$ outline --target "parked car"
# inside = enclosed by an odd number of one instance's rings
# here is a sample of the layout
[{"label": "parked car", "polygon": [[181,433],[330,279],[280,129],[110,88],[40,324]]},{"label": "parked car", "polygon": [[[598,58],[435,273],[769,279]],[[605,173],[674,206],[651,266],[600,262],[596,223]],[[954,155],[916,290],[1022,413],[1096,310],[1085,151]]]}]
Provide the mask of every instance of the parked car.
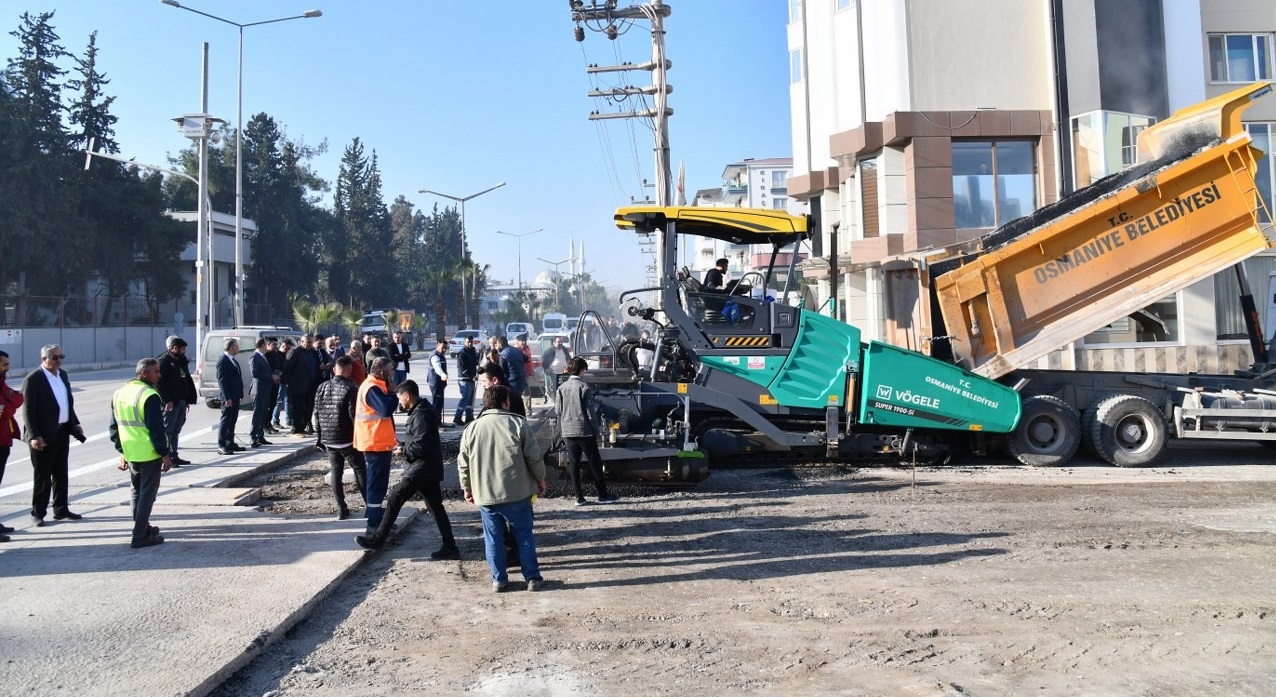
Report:
[{"label": "parked car", "polygon": [[448,339],[450,356],[455,357],[464,344],[465,338],[470,337],[475,339],[476,348],[485,346],[488,340],[487,336],[482,330],[472,329],[457,330],[449,340]]},{"label": "parked car", "polygon": [[200,397],[209,408],[221,409],[216,370],[216,365],[224,352],[224,340],[232,337],[238,340],[240,350],[236,357],[240,367],[245,396],[241,403],[241,409],[252,409],[256,396],[255,384],[251,375],[251,359],[258,338],[274,337],[281,341],[289,336],[297,343],[300,339],[300,332],[290,327],[266,326],[252,326],[240,328],[215,329],[205,333],[202,347],[193,361],[196,371],[195,379]]}]

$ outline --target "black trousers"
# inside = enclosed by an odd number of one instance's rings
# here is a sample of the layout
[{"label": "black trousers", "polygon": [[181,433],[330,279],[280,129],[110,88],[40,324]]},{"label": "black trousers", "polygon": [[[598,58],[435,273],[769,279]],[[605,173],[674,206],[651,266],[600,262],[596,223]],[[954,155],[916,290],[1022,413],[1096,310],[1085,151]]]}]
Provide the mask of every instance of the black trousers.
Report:
[{"label": "black trousers", "polygon": [[157,495],[161,478],[162,459],[136,463],[129,462],[132,515],[134,523],[131,540],[138,543],[149,535],[149,521]]},{"label": "black trousers", "polygon": [[218,442],[219,448],[226,449],[232,449],[235,443],[234,433],[237,422],[239,411],[239,403],[237,400],[233,406],[229,407],[223,403],[219,425],[218,438]]},{"label": "black trousers", "polygon": [[583,498],[583,488],[581,479],[582,469],[582,458],[588,467],[599,497],[605,497],[607,493],[601,458],[595,438],[589,437],[565,437],[564,441],[570,464],[571,477],[577,499]]},{"label": "black trousers", "polygon": [[299,433],[304,431],[310,426],[313,409],[313,394],[308,392],[295,392],[289,391],[288,396],[289,417],[292,424],[292,433]]},{"label": "black trousers", "polygon": [[431,397],[430,402],[438,422],[442,423],[445,405],[445,396],[446,382],[440,380],[435,382],[431,387]]},{"label": "black trousers", "polygon": [[329,447],[327,451],[332,479],[332,492],[340,510],[347,510],[343,481],[344,467],[347,462],[354,473],[360,496],[366,496],[366,464],[362,453],[350,446],[345,448],[335,448]]},{"label": "black trousers", "polygon": [[258,381],[252,416],[252,420],[250,432],[250,437],[253,442],[264,440],[266,426],[270,419],[270,415],[273,404],[274,384]]},{"label": "black trousers", "polygon": [[44,450],[31,449],[31,459],[34,471],[31,516],[43,519],[47,514],[51,496],[54,515],[66,512],[68,508],[68,452],[71,429],[69,425],[58,426],[56,434],[51,442],[46,442]]},{"label": "black trousers", "polygon": [[410,465],[405,469],[402,479],[389,491],[385,513],[376,532],[377,536],[384,540],[389,536],[391,527],[404,504],[419,492],[423,497],[438,527],[444,547],[456,547],[455,540],[448,516],[443,504],[440,482],[435,480],[425,472],[423,467],[414,467]]}]

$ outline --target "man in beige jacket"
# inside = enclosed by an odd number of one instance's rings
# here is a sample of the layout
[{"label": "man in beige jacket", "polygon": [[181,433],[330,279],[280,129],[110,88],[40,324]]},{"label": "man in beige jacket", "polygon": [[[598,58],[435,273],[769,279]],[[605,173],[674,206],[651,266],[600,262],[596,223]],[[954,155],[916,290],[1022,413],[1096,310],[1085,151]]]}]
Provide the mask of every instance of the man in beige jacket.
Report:
[{"label": "man in beige jacket", "polygon": [[506,591],[508,580],[504,540],[507,525],[514,539],[528,591],[541,590],[544,582],[540,574],[533,534],[532,496],[546,491],[546,472],[541,451],[524,417],[510,412],[510,390],[502,384],[488,389],[484,396],[484,411],[466,429],[462,437],[458,457],[459,477],[465,500],[480,507],[487,561],[491,571],[494,592]]}]

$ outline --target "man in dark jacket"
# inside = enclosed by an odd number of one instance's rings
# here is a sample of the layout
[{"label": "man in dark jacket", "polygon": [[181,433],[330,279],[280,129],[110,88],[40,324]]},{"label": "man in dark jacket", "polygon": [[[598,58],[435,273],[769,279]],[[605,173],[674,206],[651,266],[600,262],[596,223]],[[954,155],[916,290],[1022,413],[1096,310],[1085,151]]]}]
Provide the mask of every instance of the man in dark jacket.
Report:
[{"label": "man in dark jacket", "polygon": [[[478,352],[475,347],[475,337],[467,336],[462,347],[457,354],[457,363],[458,381],[461,394],[460,400],[457,405],[452,423],[457,426],[462,426],[467,423],[473,421],[473,404],[479,361]],[[464,413],[464,421],[461,420]]]},{"label": "man in dark jacket", "polygon": [[74,397],[67,373],[60,367],[66,356],[57,344],[49,344],[41,347],[41,368],[28,373],[22,384],[23,401],[22,412],[33,468],[33,494],[31,516],[33,527],[43,527],[51,494],[55,520],[80,520],[82,516],[68,509],[68,458],[69,438],[74,437],[82,443],[85,439],[84,432],[74,408]]},{"label": "man in dark jacket", "polygon": [[355,359],[345,355],[337,357],[333,370],[333,377],[319,386],[315,402],[315,419],[317,426],[317,444],[320,449],[328,452],[332,491],[338,506],[340,520],[348,519],[350,513],[346,504],[343,479],[344,466],[347,462],[354,473],[356,482],[361,496],[366,490],[366,468],[363,454],[354,448],[354,426],[355,408],[359,386],[349,380]]},{"label": "man in dark jacket", "polygon": [[275,388],[279,379],[272,369],[267,352],[268,339],[258,337],[251,360],[251,376],[254,381],[254,405],[250,433],[251,447],[256,448],[272,444],[264,438]]},{"label": "man in dark jacket", "polygon": [[298,346],[289,351],[283,369],[282,380],[287,387],[288,412],[291,423],[291,436],[302,437],[309,426],[313,409],[312,388],[318,381],[318,362],[310,343],[312,338],[307,335],[302,337]]},{"label": "man in dark jacket", "polygon": [[285,339],[283,348],[275,337],[267,337],[267,357],[273,374],[281,379],[276,381],[271,400],[271,419],[265,430],[274,433],[282,432],[283,426],[280,422],[281,411],[286,415],[286,386],[281,383],[286,351],[292,346],[292,339]]},{"label": "man in dark jacket", "polygon": [[567,372],[569,377],[558,387],[556,395],[556,409],[560,434],[563,439],[570,464],[570,472],[578,506],[586,505],[582,484],[582,459],[587,465],[597,490],[599,503],[612,503],[618,501],[619,497],[607,491],[601,458],[597,445],[598,430],[594,420],[594,406],[590,388],[582,378],[587,369],[587,363],[582,357],[574,357],[568,363]]},{"label": "man in dark jacket", "polygon": [[395,450],[396,454],[402,455],[407,461],[401,480],[390,490],[385,513],[376,531],[370,535],[356,537],[356,543],[367,549],[380,549],[386,541],[396,518],[403,505],[419,492],[425,499],[442,537],[442,547],[430,555],[433,560],[454,560],[460,557],[448,516],[443,504],[440,484],[443,478],[443,464],[437,426],[438,418],[429,404],[421,399],[418,385],[409,379],[397,387],[396,392],[401,406],[408,411],[405,439]]},{"label": "man in dark jacket", "polygon": [[246,449],[235,443],[234,433],[243,395],[242,372],[236,357],[239,351],[238,339],[227,337],[224,341],[224,353],[216,365],[216,376],[222,403],[221,416],[218,433],[218,454],[231,455]]},{"label": "man in dark jacket", "polygon": [[434,352],[430,355],[427,377],[427,384],[431,393],[430,402],[434,413],[440,427],[451,427],[442,423],[445,410],[445,393],[448,377],[447,354],[448,343],[444,341],[438,341]]},{"label": "man in dark jacket", "polygon": [[392,342],[389,347],[389,355],[395,366],[394,381],[400,384],[405,381],[410,370],[410,360],[411,356],[410,345],[401,332],[397,331],[392,334]]},{"label": "man in dark jacket", "polygon": [[156,388],[163,403],[163,420],[168,445],[167,453],[174,468],[191,462],[178,456],[178,443],[180,434],[188,415],[190,407],[198,398],[196,388],[189,371],[189,360],[186,355],[187,342],[178,336],[169,336],[166,342],[166,352],[159,357],[160,378]]}]

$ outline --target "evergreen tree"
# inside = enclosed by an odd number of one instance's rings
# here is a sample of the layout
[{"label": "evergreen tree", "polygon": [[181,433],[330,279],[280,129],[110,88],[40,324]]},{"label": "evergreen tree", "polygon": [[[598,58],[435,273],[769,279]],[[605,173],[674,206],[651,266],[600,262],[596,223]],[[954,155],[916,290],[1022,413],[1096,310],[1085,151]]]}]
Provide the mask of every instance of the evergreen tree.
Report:
[{"label": "evergreen tree", "polygon": [[[5,197],[15,202],[6,208],[2,227],[7,231],[0,243],[0,287],[15,285],[18,293],[62,294],[83,281],[82,257],[70,252],[78,229],[73,183],[75,176],[70,139],[63,122],[62,79],[66,72],[56,62],[68,56],[51,22],[53,12],[37,14],[23,13],[19,29],[10,34],[19,40],[18,55],[9,60],[5,79],[11,99],[7,99],[5,120],[0,129],[11,133]],[[26,315],[21,307],[18,315]]]},{"label": "evergreen tree", "polygon": [[245,130],[244,147],[244,216],[255,221],[257,231],[252,243],[252,262],[248,272],[248,296],[258,303],[267,303],[273,308],[286,308],[289,292],[313,295],[319,273],[319,218],[309,197],[311,192],[325,189],[327,185],[306,164],[315,153],[314,149],[288,140],[274,119],[265,114],[258,114],[251,118]]},{"label": "evergreen tree", "polygon": [[395,287],[392,236],[388,213],[381,197],[381,183],[375,153],[370,158],[365,156],[362,142],[356,137],[343,153],[333,205],[337,225],[325,239],[324,261],[328,273],[326,281],[327,289],[332,296],[353,306],[387,306],[400,302],[402,291]]},{"label": "evergreen tree", "polygon": [[[109,159],[93,158],[87,177],[80,173],[80,215],[83,220],[81,243],[74,248],[88,254],[85,266],[94,269],[105,289],[106,303],[102,314],[110,317],[117,299],[134,290],[140,290],[147,300],[152,318],[156,315],[159,303],[179,296],[186,289],[179,257],[191,237],[184,225],[168,217],[165,213],[159,174],[141,180],[135,170]],[[74,139],[85,148],[92,141],[96,150],[113,154],[118,152],[114,131],[117,118],[109,112],[114,99],[104,93],[109,80],[97,70],[96,33],[92,33],[84,58],[77,59],[78,78],[67,81],[67,86],[77,94],[70,108],[70,120],[77,128]]]}]

